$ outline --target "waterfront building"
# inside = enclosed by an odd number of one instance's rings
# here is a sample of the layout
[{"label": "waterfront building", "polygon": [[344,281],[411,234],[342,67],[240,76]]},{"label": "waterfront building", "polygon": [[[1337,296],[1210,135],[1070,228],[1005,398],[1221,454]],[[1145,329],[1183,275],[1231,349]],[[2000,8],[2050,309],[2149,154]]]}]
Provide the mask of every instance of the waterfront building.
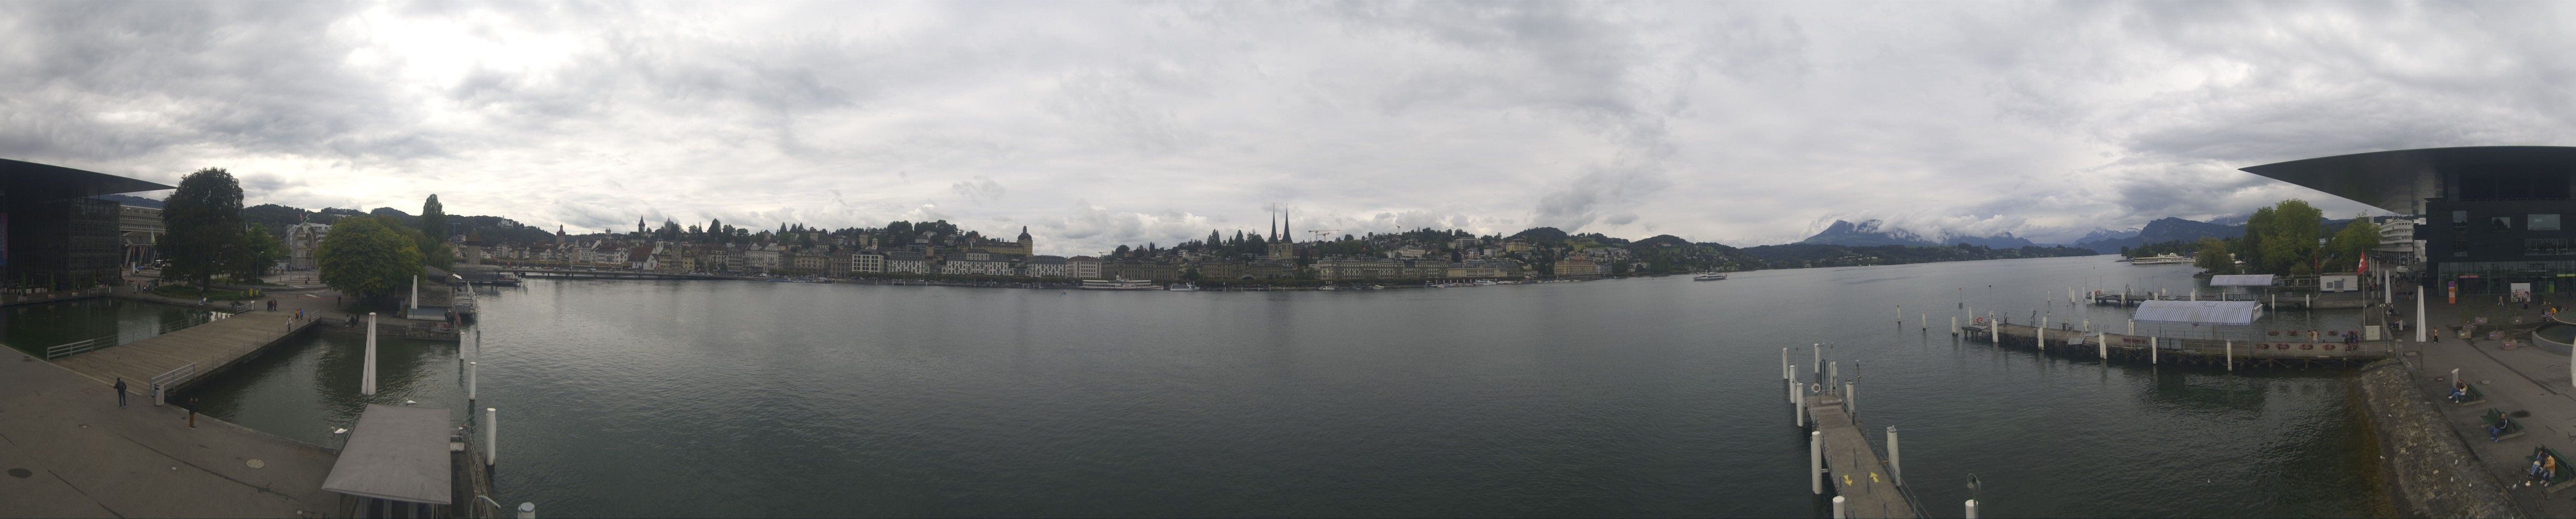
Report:
[{"label": "waterfront building", "polygon": [[1028,232],[1027,227],[1023,226],[1021,233],[1016,237],[1016,241],[1003,241],[978,238],[975,243],[970,249],[995,255],[1024,257],[1033,254],[1034,245],[1033,238]]},{"label": "waterfront building", "polygon": [[749,268],[765,271],[774,270],[780,267],[782,251],[771,245],[762,245],[755,248],[744,251],[744,255],[746,259],[745,265]]},{"label": "waterfront building", "polygon": [[1504,247],[1505,252],[1510,253],[1522,253],[1532,250],[1532,245],[1528,242],[1516,239],[1505,242]]},{"label": "waterfront building", "polygon": [[1457,278],[1498,278],[1511,276],[1512,269],[1509,263],[1495,262],[1471,261],[1450,264],[1446,277]]},{"label": "waterfront building", "polygon": [[949,258],[940,265],[940,273],[946,275],[992,275],[1001,276],[1016,275],[1010,261],[1005,258],[995,258],[988,254],[976,253],[968,253]]},{"label": "waterfront building", "polygon": [[1603,275],[1603,270],[1599,264],[1584,256],[1572,256],[1555,263],[1554,270],[1556,277],[1564,278],[1577,277],[1591,277]]},{"label": "waterfront building", "polygon": [[1068,263],[1066,258],[1060,256],[1046,255],[1029,256],[1025,264],[1026,274],[1031,277],[1050,278],[1060,278],[1067,277],[1068,272],[1067,267]]},{"label": "waterfront building", "polygon": [[306,222],[302,222],[288,228],[286,241],[289,251],[289,269],[304,270],[317,268],[318,264],[315,255],[322,240],[328,233],[331,225]]},{"label": "waterfront building", "polygon": [[826,260],[825,270],[828,274],[836,276],[847,275],[853,271],[853,259],[851,254],[826,254]]},{"label": "waterfront building", "polygon": [[850,264],[849,273],[882,273],[887,272],[887,255],[871,252],[858,252],[850,255]]},{"label": "waterfront building", "polygon": [[1100,259],[1087,256],[1075,256],[1066,259],[1066,267],[1067,277],[1079,279],[1098,279],[1102,277],[1102,263]]},{"label": "waterfront building", "polygon": [[122,283],[122,263],[127,251],[120,236],[120,204],[93,197],[109,194],[174,189],[170,186],[123,177],[50,165],[0,159],[0,209],[0,229],[6,229],[0,245],[0,278],[13,288],[76,289]]},{"label": "waterfront building", "polygon": [[2421,242],[2415,238],[2414,231],[2418,223],[2417,219],[2410,217],[2382,218],[2378,224],[2380,232],[2380,244],[2373,249],[2373,261],[2383,265],[2411,272],[2414,266],[2422,264],[2423,260]]},{"label": "waterfront building", "polygon": [[886,265],[885,271],[891,273],[902,273],[927,274],[931,272],[926,255],[917,251],[894,251],[886,253],[885,258]]},{"label": "waterfront building", "polygon": [[2418,215],[2420,220],[2406,231],[2419,246],[2413,251],[2423,258],[2416,270],[2435,293],[2455,284],[2460,294],[2505,294],[2517,283],[2528,283],[2534,292],[2576,292],[2576,231],[2563,222],[2576,208],[2576,147],[2546,146],[2490,146],[2397,150],[2315,158],[2246,167],[2244,171],[2306,187],[2402,215]]},{"label": "waterfront building", "polygon": [[1100,266],[1102,278],[1112,279],[1169,281],[1178,280],[1178,265],[1163,263],[1129,260],[1103,261]]},{"label": "waterfront building", "polygon": [[1386,279],[1397,278],[1404,267],[1403,262],[1394,259],[1366,257],[1354,258],[1346,257],[1320,258],[1312,265],[1320,278],[1329,281],[1342,281],[1366,279]]},{"label": "waterfront building", "polygon": [[824,253],[817,251],[798,251],[793,254],[790,268],[804,273],[819,273],[824,272],[831,262]]}]

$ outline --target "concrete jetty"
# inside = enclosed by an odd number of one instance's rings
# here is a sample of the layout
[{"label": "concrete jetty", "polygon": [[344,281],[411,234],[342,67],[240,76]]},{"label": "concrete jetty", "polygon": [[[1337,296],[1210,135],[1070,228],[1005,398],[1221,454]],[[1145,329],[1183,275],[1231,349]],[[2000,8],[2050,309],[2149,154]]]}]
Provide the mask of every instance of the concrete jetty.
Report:
[{"label": "concrete jetty", "polygon": [[2054,327],[2042,331],[2038,326],[1990,322],[1962,325],[1960,335],[1970,341],[1996,344],[2006,347],[2030,348],[2079,356],[2144,363],[2222,366],[2234,368],[2293,368],[2358,366],[2391,356],[2396,348],[2390,340],[2367,340],[2346,344],[2340,335],[2319,334],[2313,340],[2303,333],[2265,336],[2256,340],[2231,340],[2159,337],[2110,333],[2093,333]]},{"label": "concrete jetty", "polygon": [[1811,393],[1804,398],[1809,428],[1821,441],[1826,483],[1833,495],[1842,498],[1843,517],[1862,518],[1919,518],[1914,499],[1899,484],[1896,474],[1868,442],[1864,429],[1846,406],[1845,398],[1832,394]]},{"label": "concrete jetty", "polygon": [[194,429],[188,428],[188,411],[177,406],[153,407],[144,396],[132,397],[125,408],[117,407],[114,389],[98,380],[22,354],[0,362],[0,472],[0,517],[321,517],[338,515],[342,496],[319,488],[336,457],[323,447],[300,443],[199,415]]},{"label": "concrete jetty", "polygon": [[127,344],[103,348],[55,360],[62,367],[104,381],[125,380],[134,393],[149,396],[153,379],[165,375],[165,390],[173,391],[253,356],[268,347],[311,326],[315,321],[310,312],[298,319],[296,311],[252,311],[234,314],[202,324]]}]

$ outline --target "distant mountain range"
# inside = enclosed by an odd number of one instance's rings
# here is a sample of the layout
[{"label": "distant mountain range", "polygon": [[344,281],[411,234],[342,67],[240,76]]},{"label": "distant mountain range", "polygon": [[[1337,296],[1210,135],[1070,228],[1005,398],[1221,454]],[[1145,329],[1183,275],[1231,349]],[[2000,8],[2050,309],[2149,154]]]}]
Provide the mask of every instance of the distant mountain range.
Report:
[{"label": "distant mountain range", "polygon": [[1885,228],[1882,220],[1868,220],[1857,223],[1837,219],[1826,230],[1797,243],[1805,244],[1856,246],[1861,247],[1891,245],[1914,246],[1944,246],[1965,244],[1995,248],[2016,248],[2038,244],[2008,233],[1992,236],[1942,235],[1936,239],[1906,230]]},{"label": "distant mountain range", "polygon": [[2244,233],[2243,218],[2236,218],[2237,224],[2227,224],[2198,221],[2169,217],[2152,221],[2134,233],[2123,237],[2102,236],[2100,231],[2076,242],[2074,246],[2089,248],[2104,253],[2114,253],[2125,247],[2135,247],[2147,244],[2180,240],[2190,242],[2206,237],[2228,239],[2240,236]]}]

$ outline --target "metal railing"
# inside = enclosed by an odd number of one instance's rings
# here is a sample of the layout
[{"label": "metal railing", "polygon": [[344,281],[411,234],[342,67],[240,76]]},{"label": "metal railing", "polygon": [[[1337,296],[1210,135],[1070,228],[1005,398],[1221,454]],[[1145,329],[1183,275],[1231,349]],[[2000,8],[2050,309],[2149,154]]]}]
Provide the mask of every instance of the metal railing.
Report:
[{"label": "metal railing", "polygon": [[167,388],[174,386],[178,382],[193,378],[197,373],[197,364],[192,362],[155,376],[150,379],[154,402],[157,407],[165,402]]},{"label": "metal railing", "polygon": [[[121,344],[122,332],[95,338],[65,343],[47,348],[45,358],[49,361]],[[208,314],[192,314],[190,316],[157,325],[146,338],[170,333],[211,321],[212,317]]]}]

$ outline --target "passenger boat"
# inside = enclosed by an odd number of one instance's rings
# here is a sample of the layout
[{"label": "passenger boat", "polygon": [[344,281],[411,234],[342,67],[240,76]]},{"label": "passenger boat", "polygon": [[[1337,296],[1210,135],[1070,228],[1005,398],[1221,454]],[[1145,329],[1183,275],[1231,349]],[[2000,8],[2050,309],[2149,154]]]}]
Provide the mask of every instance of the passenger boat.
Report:
[{"label": "passenger boat", "polygon": [[1177,284],[1167,287],[1167,291],[1201,291],[1202,289],[1193,284],[1183,283],[1181,284]]},{"label": "passenger boat", "polygon": [[1691,279],[1694,281],[1714,281],[1727,279],[1727,275],[1723,273],[1710,272],[1696,275]]},{"label": "passenger boat", "polygon": [[1153,284],[1148,280],[1132,280],[1116,279],[1114,280],[1083,280],[1078,288],[1085,290],[1162,290],[1163,286]]},{"label": "passenger boat", "polygon": [[2193,261],[2191,258],[2171,253],[2159,254],[2161,255],[2137,258],[2130,262],[2133,265],[2148,265],[2181,264],[2190,263]]}]

